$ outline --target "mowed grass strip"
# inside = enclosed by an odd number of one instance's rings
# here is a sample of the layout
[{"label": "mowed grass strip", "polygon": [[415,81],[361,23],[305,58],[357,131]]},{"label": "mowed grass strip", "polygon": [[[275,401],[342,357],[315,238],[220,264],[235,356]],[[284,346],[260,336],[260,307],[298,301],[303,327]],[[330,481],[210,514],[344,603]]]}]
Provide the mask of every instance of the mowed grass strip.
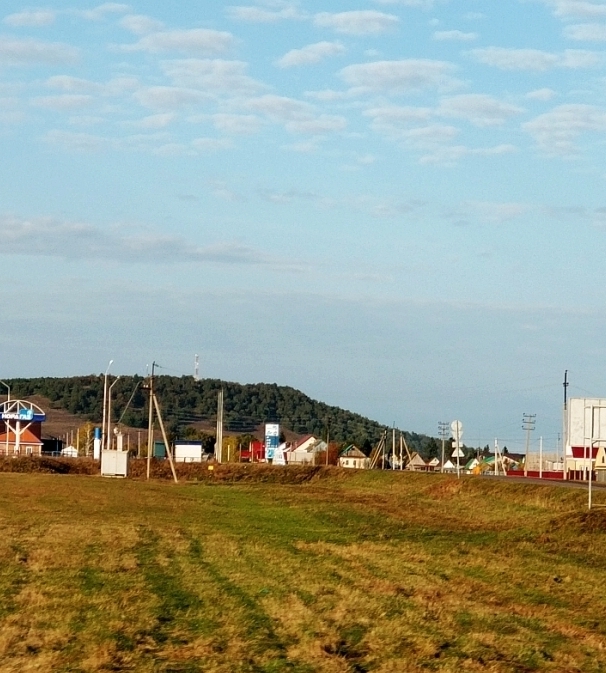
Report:
[{"label": "mowed grass strip", "polygon": [[0,671],[312,672],[419,671],[606,671],[605,510],[585,511],[585,493],[561,488],[432,475],[335,472],[335,478],[298,485],[267,483],[236,485],[171,484],[105,480],[96,477],[0,473]]}]

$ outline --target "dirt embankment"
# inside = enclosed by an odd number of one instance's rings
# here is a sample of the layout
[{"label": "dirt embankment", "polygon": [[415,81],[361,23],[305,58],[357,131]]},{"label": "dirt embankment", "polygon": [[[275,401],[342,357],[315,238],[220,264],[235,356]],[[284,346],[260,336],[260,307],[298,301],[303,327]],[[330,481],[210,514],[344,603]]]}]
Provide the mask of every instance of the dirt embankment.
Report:
[{"label": "dirt embankment", "polygon": [[[293,465],[285,467],[262,464],[252,464],[176,463],[176,470],[179,481],[215,483],[234,483],[238,482],[261,483],[289,483],[296,484],[329,477],[344,476],[345,471],[335,467]],[[99,475],[100,471],[99,461],[95,461],[89,458],[79,458],[75,459],[48,457],[18,457],[0,458],[0,472],[63,474]],[[151,460],[150,478],[157,480],[172,480],[172,475],[168,461]],[[147,464],[146,459],[130,460],[129,467],[129,477],[138,480],[146,478]]]}]

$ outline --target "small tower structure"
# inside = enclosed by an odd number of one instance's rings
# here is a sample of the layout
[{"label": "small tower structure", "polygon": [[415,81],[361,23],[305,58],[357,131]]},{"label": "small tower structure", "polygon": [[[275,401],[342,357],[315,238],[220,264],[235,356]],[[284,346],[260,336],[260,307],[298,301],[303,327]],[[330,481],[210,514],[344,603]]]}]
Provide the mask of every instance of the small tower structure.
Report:
[{"label": "small tower structure", "polygon": [[33,455],[40,456],[42,452],[42,424],[46,419],[46,413],[39,407],[28,400],[9,400],[0,404],[0,455],[11,456]]}]

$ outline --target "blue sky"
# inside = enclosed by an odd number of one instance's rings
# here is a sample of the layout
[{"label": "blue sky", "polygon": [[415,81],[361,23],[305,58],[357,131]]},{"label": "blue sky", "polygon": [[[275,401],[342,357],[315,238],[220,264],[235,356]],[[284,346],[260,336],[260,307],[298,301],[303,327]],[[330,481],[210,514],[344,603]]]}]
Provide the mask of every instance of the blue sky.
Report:
[{"label": "blue sky", "polygon": [[298,387],[312,396],[412,430],[436,434],[438,421],[461,418],[468,441],[488,443],[497,435],[512,447],[522,440],[521,413],[537,413],[537,432],[553,443],[559,431],[562,375],[569,368],[572,395],[606,395],[603,367],[606,323],[601,269],[605,252],[606,2],[584,0],[361,0],[357,3],[267,0],[251,4],[151,2],[90,4],[58,2],[39,6],[4,0],[0,20],[0,295],[1,299],[0,376],[9,377],[101,372],[112,357],[116,373],[142,372],[153,358],[174,375],[193,371],[193,353],[200,353],[202,375],[246,382],[268,381]]}]

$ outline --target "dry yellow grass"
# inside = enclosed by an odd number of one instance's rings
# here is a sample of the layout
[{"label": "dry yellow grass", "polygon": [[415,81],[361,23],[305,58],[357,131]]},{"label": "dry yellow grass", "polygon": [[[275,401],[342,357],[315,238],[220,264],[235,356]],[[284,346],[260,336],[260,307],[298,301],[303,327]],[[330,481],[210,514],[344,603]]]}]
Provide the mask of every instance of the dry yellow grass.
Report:
[{"label": "dry yellow grass", "polygon": [[235,672],[340,672],[498,671],[606,671],[606,598],[601,569],[605,562],[606,511],[584,512],[584,494],[572,490],[424,475],[379,473],[335,474],[335,478],[298,485],[260,483],[203,485],[103,480],[95,477],[0,473],[0,672],[82,672],[127,671],[230,673]]}]

